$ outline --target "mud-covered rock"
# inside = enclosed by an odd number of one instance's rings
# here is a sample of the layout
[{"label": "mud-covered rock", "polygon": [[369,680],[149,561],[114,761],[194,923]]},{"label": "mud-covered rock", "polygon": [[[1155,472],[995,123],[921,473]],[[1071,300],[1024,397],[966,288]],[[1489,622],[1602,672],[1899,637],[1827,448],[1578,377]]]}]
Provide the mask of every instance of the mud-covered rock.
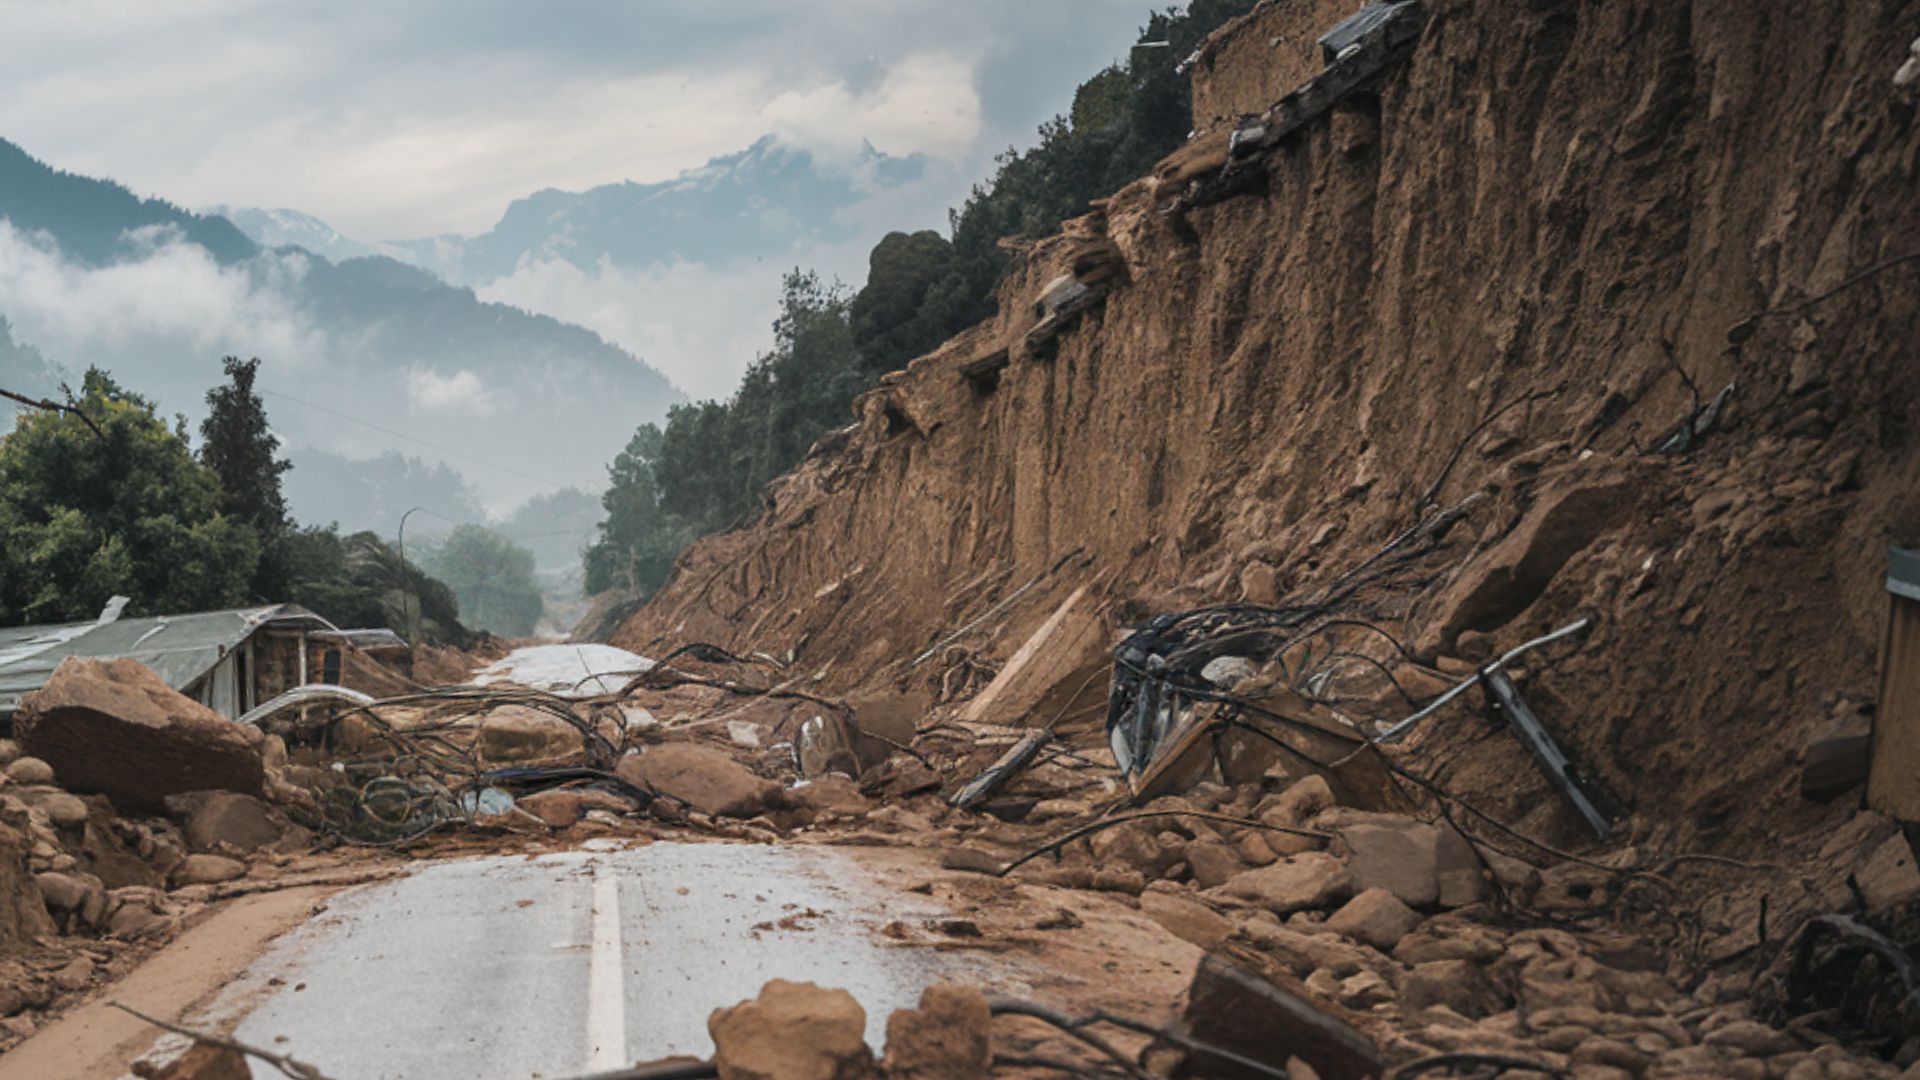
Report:
[{"label": "mud-covered rock", "polygon": [[1284,828],[1299,828],[1319,813],[1334,806],[1336,802],[1333,792],[1325,779],[1316,774],[1301,779],[1282,791],[1263,799],[1256,808],[1257,816],[1265,823]]},{"label": "mud-covered rock", "polygon": [[25,751],[48,762],[68,790],[104,794],[123,810],[163,811],[165,796],[198,790],[222,790],[261,795],[265,771],[258,751],[236,725],[204,706],[176,692],[144,665],[129,659],[101,660],[75,657],[62,661],[41,689],[24,697],[15,718],[15,731]]},{"label": "mud-covered rock", "polygon": [[1400,989],[1400,1003],[1403,1010],[1411,1011],[1435,1005],[1443,1005],[1465,1017],[1482,1017],[1500,1011],[1507,1003],[1480,966],[1468,960],[1434,960],[1415,965],[1402,981]]},{"label": "mud-covered rock", "polygon": [[585,812],[580,796],[575,792],[556,789],[529,794],[516,800],[516,806],[538,818],[549,827],[559,829],[566,828],[578,822]]},{"label": "mud-covered rock", "polygon": [[1389,891],[1376,887],[1362,891],[1333,914],[1324,925],[1329,929],[1363,942],[1383,951],[1390,951],[1420,922],[1421,916],[1401,902]]},{"label": "mud-covered rock", "polygon": [[477,739],[480,750],[487,760],[494,762],[541,760],[580,753],[584,739],[577,728],[551,713],[521,705],[504,705],[484,714],[477,723]]},{"label": "mud-covered rock", "polygon": [[26,785],[39,784],[50,784],[54,782],[55,774],[50,764],[40,758],[31,756],[21,756],[12,761],[5,770],[8,780],[14,783]]},{"label": "mud-covered rock", "polygon": [[675,742],[654,747],[639,755],[623,757],[616,769],[618,776],[632,784],[684,801],[704,813],[751,819],[769,808],[780,792],[778,785],[755,774],[724,753],[687,742]]},{"label": "mud-covered rock", "polygon": [[1177,892],[1162,891],[1169,886],[1161,885],[1142,892],[1139,897],[1141,911],[1171,933],[1199,947],[1210,951],[1219,947],[1234,932],[1232,923],[1208,906]]},{"label": "mud-covered rock", "polygon": [[823,988],[814,983],[774,979],[765,984],[756,998],[712,1012],[707,1027],[715,1046],[714,1061],[722,1080],[856,1080],[874,1075],[873,1057],[864,1040],[865,1011],[847,990]]},{"label": "mud-covered rock", "polygon": [[238,879],[246,874],[248,868],[246,863],[236,859],[212,854],[194,854],[189,856],[171,873],[172,881],[177,886],[220,883]]},{"label": "mud-covered rock", "polygon": [[1308,852],[1285,859],[1269,866],[1248,870],[1235,875],[1217,890],[1225,896],[1250,902],[1282,916],[1303,909],[1324,907],[1351,894],[1353,882],[1343,861],[1325,853]]},{"label": "mud-covered rock", "polygon": [[260,800],[244,794],[214,791],[169,797],[166,802],[170,812],[185,818],[183,834],[189,849],[199,852],[213,851],[225,846],[242,851],[253,851],[278,841],[283,834],[284,822]]},{"label": "mud-covered rock", "polygon": [[1384,889],[1411,907],[1431,907],[1438,902],[1440,889],[1439,830],[1422,822],[1381,815],[1371,820],[1346,826],[1339,830],[1339,847],[1347,856],[1347,867],[1357,890]]},{"label": "mud-covered rock", "polygon": [[989,1075],[991,1056],[991,1016],[985,996],[971,987],[943,984],[926,988],[916,1009],[898,1009],[887,1021],[885,1071],[890,1080],[979,1080]]}]

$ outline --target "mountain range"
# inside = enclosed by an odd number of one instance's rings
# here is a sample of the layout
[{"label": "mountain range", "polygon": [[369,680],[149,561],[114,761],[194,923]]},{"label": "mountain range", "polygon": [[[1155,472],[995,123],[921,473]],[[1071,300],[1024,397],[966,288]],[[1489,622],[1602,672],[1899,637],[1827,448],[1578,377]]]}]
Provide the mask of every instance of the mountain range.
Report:
[{"label": "mountain range", "polygon": [[658,419],[685,395],[641,360],[582,327],[475,297],[474,292],[384,254],[360,254],[343,243],[264,245],[222,215],[193,213],[161,198],[139,197],[120,184],[53,169],[0,139],[0,387],[41,394],[97,364],[168,411],[196,416],[226,354],[263,357],[261,380],[274,427],[288,445],[364,457],[393,447],[456,467],[495,509],[562,486],[599,487],[609,462],[640,423]]}]

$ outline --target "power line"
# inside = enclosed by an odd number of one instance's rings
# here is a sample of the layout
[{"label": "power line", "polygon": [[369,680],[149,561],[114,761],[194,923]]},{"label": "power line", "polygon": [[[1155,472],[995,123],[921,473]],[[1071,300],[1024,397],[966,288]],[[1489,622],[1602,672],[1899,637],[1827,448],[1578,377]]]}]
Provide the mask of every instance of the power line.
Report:
[{"label": "power line", "polygon": [[408,441],[444,454],[562,490],[574,486],[524,472],[514,468],[485,460],[409,435],[362,420],[349,414],[274,390],[260,389],[260,393],[284,399],[386,435]]}]

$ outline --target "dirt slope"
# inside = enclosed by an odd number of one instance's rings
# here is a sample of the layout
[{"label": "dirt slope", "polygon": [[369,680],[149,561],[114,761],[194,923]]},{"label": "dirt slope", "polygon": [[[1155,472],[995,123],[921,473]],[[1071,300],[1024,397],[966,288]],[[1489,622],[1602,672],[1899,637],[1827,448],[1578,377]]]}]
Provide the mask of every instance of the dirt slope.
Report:
[{"label": "dirt slope", "polygon": [[[1895,0],[1815,0],[1790,6],[1717,0],[1453,0],[1436,4],[1409,62],[1277,152],[1257,190],[1185,213],[1164,212],[1179,183],[1146,177],[1039,249],[1004,284],[1000,316],[893,375],[859,403],[859,420],[772,487],[762,519],[688,551],[669,585],[613,639],[638,652],[696,639],[793,656],[829,692],[886,686],[954,693],[954,671],[1006,659],[1069,591],[1092,582],[1115,622],[1196,602],[1273,598],[1353,565],[1432,506],[1484,492],[1401,612],[1395,632],[1442,664],[1484,656],[1582,612],[1598,622],[1575,654],[1528,678],[1528,693],[1628,820],[1627,838],[1658,848],[1812,856],[1821,837],[1854,816],[1857,798],[1816,805],[1794,793],[1798,753],[1843,696],[1872,697],[1887,541],[1920,542],[1920,365],[1914,362],[1920,259],[1875,269],[1920,248],[1914,93],[1890,79],[1920,29],[1920,7]],[[1418,751],[1439,777],[1544,836],[1577,842],[1579,829],[1509,738],[1455,712]],[[1087,237],[1105,234],[1126,258],[1127,280],[1040,359],[1023,347],[1035,296]],[[1658,436],[1730,382],[1735,388],[1719,427],[1690,455],[1649,455]],[[1225,32],[1204,77],[1260,84],[1231,65],[1261,62]],[[1036,577],[1042,582],[917,668],[909,661]],[[991,389],[961,376],[959,367],[1008,346],[1012,360]]]}]

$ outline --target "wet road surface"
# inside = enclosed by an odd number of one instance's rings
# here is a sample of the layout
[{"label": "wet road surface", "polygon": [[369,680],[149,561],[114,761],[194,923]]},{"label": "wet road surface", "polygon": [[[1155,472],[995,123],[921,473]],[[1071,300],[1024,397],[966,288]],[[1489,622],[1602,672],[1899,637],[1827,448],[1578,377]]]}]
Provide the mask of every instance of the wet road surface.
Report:
[{"label": "wet road surface", "polygon": [[[752,997],[769,977],[809,980],[850,990],[867,1010],[869,1043],[879,1049],[889,1012],[916,1002],[923,987],[946,978],[991,978],[982,959],[896,945],[878,931],[888,921],[940,915],[939,905],[879,882],[850,857],[827,848],[658,843],[629,849],[465,860],[430,865],[409,877],[341,894],[321,917],[277,942],[228,992],[226,1009],[249,1009],[235,1037],[292,1054],[332,1075],[370,1078],[566,1077],[677,1053],[710,1054],[705,1019],[714,1008]],[[255,1064],[255,1077],[278,1076],[270,1066]]]}]

